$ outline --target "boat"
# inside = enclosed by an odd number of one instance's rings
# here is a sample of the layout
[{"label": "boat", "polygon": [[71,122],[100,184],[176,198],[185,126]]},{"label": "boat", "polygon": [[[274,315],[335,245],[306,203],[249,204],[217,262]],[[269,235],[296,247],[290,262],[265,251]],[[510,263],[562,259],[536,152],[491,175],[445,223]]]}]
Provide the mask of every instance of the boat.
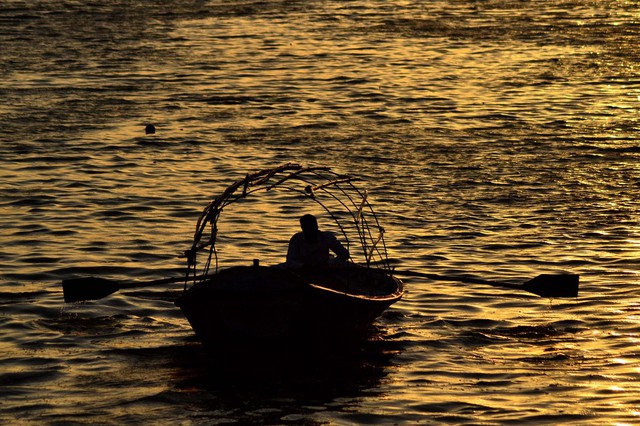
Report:
[{"label": "boat", "polygon": [[[191,325],[197,338],[207,347],[213,347],[223,341],[252,342],[283,339],[358,338],[364,336],[378,317],[393,304],[402,299],[404,288],[402,281],[393,275],[384,240],[384,230],[370,204],[368,194],[355,186],[356,178],[335,173],[326,167],[304,167],[297,164],[288,163],[277,167],[249,174],[235,182],[205,207],[197,223],[192,246],[187,250],[189,286],[175,301]],[[222,212],[228,210],[231,205],[252,196],[271,194],[277,190],[293,192],[296,200],[320,206],[334,222],[350,253],[350,261],[330,263],[325,267],[310,269],[291,268],[285,264],[261,265],[258,258],[250,264],[221,267],[218,254],[218,221]],[[207,255],[203,263],[198,259],[203,252]],[[195,265],[203,265],[199,270]]]},{"label": "boat", "polygon": [[199,340],[206,344],[219,341],[273,339],[308,336],[313,338],[356,337],[365,333],[377,317],[391,305],[401,298],[403,290],[402,281],[375,269],[348,266],[328,269],[311,275],[301,276],[283,268],[262,266],[235,266],[219,272],[206,281],[196,284],[175,301],[189,321]]}]

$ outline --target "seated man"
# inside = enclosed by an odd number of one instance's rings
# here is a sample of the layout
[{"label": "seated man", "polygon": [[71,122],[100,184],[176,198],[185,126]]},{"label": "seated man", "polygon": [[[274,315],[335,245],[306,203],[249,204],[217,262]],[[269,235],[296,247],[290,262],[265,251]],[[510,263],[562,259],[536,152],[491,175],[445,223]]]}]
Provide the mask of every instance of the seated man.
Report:
[{"label": "seated man", "polygon": [[293,268],[314,268],[327,266],[329,262],[330,256],[329,250],[333,251],[336,255],[337,262],[346,262],[349,258],[349,252],[337,239],[331,232],[325,231],[319,231],[316,218],[313,215],[307,214],[300,218],[301,231],[292,236],[289,243],[286,261],[286,266]]}]

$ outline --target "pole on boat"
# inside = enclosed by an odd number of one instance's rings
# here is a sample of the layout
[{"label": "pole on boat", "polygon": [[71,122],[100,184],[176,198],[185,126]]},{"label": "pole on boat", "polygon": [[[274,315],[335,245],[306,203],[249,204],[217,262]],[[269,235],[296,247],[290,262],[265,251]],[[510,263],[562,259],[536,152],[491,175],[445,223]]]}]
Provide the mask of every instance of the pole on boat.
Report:
[{"label": "pole on boat", "polygon": [[535,294],[542,297],[555,298],[572,298],[578,296],[579,284],[579,275],[567,273],[551,274],[542,274],[522,284],[518,284],[486,280],[472,277],[443,275],[410,271],[395,270],[393,273],[398,275],[419,277],[442,281],[452,281],[476,284],[484,284],[499,287],[520,290]]}]

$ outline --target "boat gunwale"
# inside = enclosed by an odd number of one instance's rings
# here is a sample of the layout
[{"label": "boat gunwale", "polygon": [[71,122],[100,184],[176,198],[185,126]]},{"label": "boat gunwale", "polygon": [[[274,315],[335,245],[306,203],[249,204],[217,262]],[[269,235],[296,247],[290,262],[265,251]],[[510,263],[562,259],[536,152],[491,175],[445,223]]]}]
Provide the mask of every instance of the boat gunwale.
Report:
[{"label": "boat gunwale", "polygon": [[308,285],[312,288],[319,289],[326,292],[333,293],[349,297],[355,299],[367,300],[372,301],[397,301],[403,296],[404,292],[404,288],[401,280],[393,277],[394,281],[398,284],[396,289],[391,293],[384,295],[366,295],[354,293],[350,293],[333,289],[329,287],[327,287],[309,282]]},{"label": "boat gunwale", "polygon": [[[377,295],[371,295],[361,294],[338,290],[332,288],[324,285],[313,283],[313,277],[306,277],[298,275],[295,271],[284,268],[279,268],[275,265],[269,266],[261,266],[258,268],[265,268],[288,272],[294,277],[302,281],[304,286],[310,288],[315,289],[348,297],[355,299],[375,301],[398,301],[404,296],[404,284],[402,280],[382,269],[376,268],[372,268],[355,264],[351,264],[346,267],[355,271],[359,269],[368,273],[374,271],[386,275],[395,285],[393,291],[385,294]],[[176,300],[176,306],[179,299],[183,299],[186,294],[208,287],[208,291],[213,291],[225,293],[224,289],[215,289],[216,277],[228,271],[239,269],[246,271],[257,267],[246,265],[236,265],[222,269],[215,273],[205,276],[202,280],[186,289],[183,292]],[[256,292],[256,289],[251,290]]]}]

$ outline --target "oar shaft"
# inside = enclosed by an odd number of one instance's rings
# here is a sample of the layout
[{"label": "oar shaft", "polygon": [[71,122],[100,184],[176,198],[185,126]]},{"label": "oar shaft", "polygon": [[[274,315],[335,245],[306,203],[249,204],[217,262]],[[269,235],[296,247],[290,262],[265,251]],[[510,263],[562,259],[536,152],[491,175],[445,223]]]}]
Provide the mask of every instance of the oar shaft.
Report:
[{"label": "oar shaft", "polygon": [[128,282],[118,282],[117,285],[120,289],[124,289],[135,288],[168,284],[187,281],[192,280],[198,280],[206,277],[206,275],[200,275],[198,276],[189,276],[187,277],[183,276],[146,281],[134,282],[136,281]]},{"label": "oar shaft", "polygon": [[567,273],[551,274],[542,274],[520,285],[511,283],[491,281],[473,277],[459,276],[449,276],[411,271],[393,271],[400,275],[422,277],[434,280],[453,281],[476,284],[485,284],[493,286],[525,291],[543,297],[577,297],[579,290],[579,275]]},{"label": "oar shaft", "polygon": [[205,278],[205,275],[168,278],[149,281],[135,282],[119,282],[102,278],[91,277],[67,279],[62,281],[64,298],[66,303],[100,299],[118,291],[122,289],[132,289],[153,286],[168,284],[187,280],[197,280]]},{"label": "oar shaft", "polygon": [[448,276],[430,273],[423,273],[412,271],[402,271],[396,270],[393,272],[400,275],[421,277],[441,281],[451,281],[475,284],[483,284],[513,289],[522,290],[524,289],[522,285],[510,283],[491,281],[473,277],[457,276]]}]

